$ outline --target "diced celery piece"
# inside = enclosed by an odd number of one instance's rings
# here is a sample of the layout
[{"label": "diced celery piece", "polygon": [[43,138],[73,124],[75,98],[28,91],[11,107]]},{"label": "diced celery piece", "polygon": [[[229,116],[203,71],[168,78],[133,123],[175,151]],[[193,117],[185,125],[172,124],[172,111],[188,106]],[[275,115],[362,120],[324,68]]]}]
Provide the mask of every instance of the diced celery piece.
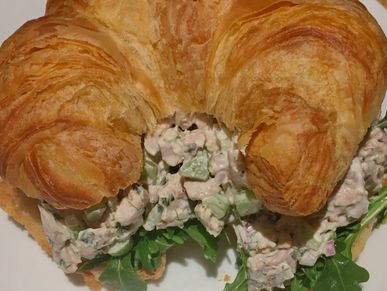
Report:
[{"label": "diced celery piece", "polygon": [[129,252],[133,245],[133,241],[130,239],[126,240],[128,241],[120,242],[116,242],[113,246],[109,248],[108,253],[110,255],[114,257],[116,257],[124,255]]},{"label": "diced celery piece", "polygon": [[230,146],[231,141],[226,132],[225,129],[221,128],[220,130],[216,131],[216,136],[220,144],[222,150],[227,150]]},{"label": "diced celery piece", "polygon": [[257,199],[256,198],[255,194],[250,190],[243,190],[235,193],[235,197],[234,201],[237,211],[238,212],[240,216],[247,216],[258,212],[261,208],[261,202]]},{"label": "diced celery piece", "polygon": [[306,245],[308,249],[312,249],[313,250],[318,251],[320,247],[323,242],[319,241],[317,241],[317,240],[313,238],[308,241],[307,241]]},{"label": "diced celery piece", "polygon": [[230,205],[228,199],[223,192],[221,192],[210,196],[202,200],[203,205],[211,210],[214,215],[219,219],[223,218],[226,215]]},{"label": "diced celery piece", "polygon": [[86,222],[91,223],[95,222],[100,220],[104,214],[107,208],[105,203],[103,202],[90,208],[84,211],[84,215]]},{"label": "diced celery piece", "polygon": [[158,168],[157,164],[150,159],[149,158],[145,158],[143,172],[141,176],[142,179],[146,179],[148,178],[152,180],[156,178],[158,173]]},{"label": "diced celery piece", "polygon": [[145,230],[150,231],[154,229],[158,222],[159,223],[161,219],[161,218],[164,208],[162,205],[158,204],[156,205],[155,205],[149,213],[143,226]]},{"label": "diced celery piece", "polygon": [[194,157],[190,159],[185,161],[179,171],[180,175],[184,177],[191,178],[204,181],[208,180],[209,176],[209,156],[207,151],[205,150],[201,150],[203,151],[198,151],[197,155]]}]

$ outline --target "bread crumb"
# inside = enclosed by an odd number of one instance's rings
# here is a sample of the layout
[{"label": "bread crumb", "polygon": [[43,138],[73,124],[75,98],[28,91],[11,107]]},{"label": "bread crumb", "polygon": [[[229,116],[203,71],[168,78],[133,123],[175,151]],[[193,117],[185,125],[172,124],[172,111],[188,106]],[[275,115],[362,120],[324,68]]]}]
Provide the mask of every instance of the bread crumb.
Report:
[{"label": "bread crumb", "polygon": [[231,278],[229,275],[225,274],[223,280],[225,282],[229,282]]}]

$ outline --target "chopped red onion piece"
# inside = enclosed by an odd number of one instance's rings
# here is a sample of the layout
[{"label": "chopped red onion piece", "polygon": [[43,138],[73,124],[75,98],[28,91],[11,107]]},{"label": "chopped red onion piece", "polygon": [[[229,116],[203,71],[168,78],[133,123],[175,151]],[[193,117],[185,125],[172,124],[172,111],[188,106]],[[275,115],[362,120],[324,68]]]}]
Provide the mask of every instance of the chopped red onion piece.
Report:
[{"label": "chopped red onion piece", "polygon": [[245,226],[246,230],[249,232],[253,231],[253,227],[252,223],[251,223],[248,221],[246,221]]},{"label": "chopped red onion piece", "polygon": [[325,246],[324,254],[328,257],[334,256],[336,254],[335,249],[334,241],[332,240],[331,240],[327,242]]}]

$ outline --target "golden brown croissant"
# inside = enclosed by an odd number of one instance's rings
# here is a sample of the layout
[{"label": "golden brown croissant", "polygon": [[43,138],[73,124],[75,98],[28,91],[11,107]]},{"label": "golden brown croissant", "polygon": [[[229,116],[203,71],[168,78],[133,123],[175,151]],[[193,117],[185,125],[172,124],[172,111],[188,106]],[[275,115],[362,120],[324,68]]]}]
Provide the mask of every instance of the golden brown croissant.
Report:
[{"label": "golden brown croissant", "polygon": [[380,3],[386,8],[387,8],[387,0],[379,0]]},{"label": "golden brown croissant", "polygon": [[377,115],[387,86],[387,39],[377,24],[359,1],[330,0],[298,1],[209,0],[205,1],[85,0],[49,0],[45,17],[28,22],[2,45],[0,52],[0,176],[31,197],[43,199],[58,208],[84,209],[110,196],[138,180],[142,166],[141,135],[153,128],[157,121],[179,110],[186,112],[205,112],[213,115],[230,129],[240,132],[240,146],[247,145],[246,165],[249,183],[258,197],[272,210],[291,215],[307,215],[320,209],[337,183],[343,176],[368,128]]}]

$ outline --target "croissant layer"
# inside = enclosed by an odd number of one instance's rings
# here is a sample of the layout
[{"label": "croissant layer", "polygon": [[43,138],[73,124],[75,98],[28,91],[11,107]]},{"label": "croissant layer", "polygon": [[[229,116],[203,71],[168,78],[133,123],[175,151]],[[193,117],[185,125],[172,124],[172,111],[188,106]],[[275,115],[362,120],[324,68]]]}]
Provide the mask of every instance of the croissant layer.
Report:
[{"label": "croissant layer", "polygon": [[110,0],[48,0],[46,16],[26,23],[1,46],[0,54],[0,175],[12,185],[24,191],[28,196],[45,200],[59,208],[84,209],[136,182],[139,178],[142,167],[141,135],[153,129],[158,121],[178,110],[185,112],[204,112],[214,116],[231,130],[240,132],[240,146],[247,146],[246,157],[247,176],[253,190],[269,209],[289,215],[308,215],[321,209],[347,169],[371,123],[378,115],[387,85],[387,40],[380,27],[360,2],[348,0],[279,1],[225,0],[182,1]]}]

